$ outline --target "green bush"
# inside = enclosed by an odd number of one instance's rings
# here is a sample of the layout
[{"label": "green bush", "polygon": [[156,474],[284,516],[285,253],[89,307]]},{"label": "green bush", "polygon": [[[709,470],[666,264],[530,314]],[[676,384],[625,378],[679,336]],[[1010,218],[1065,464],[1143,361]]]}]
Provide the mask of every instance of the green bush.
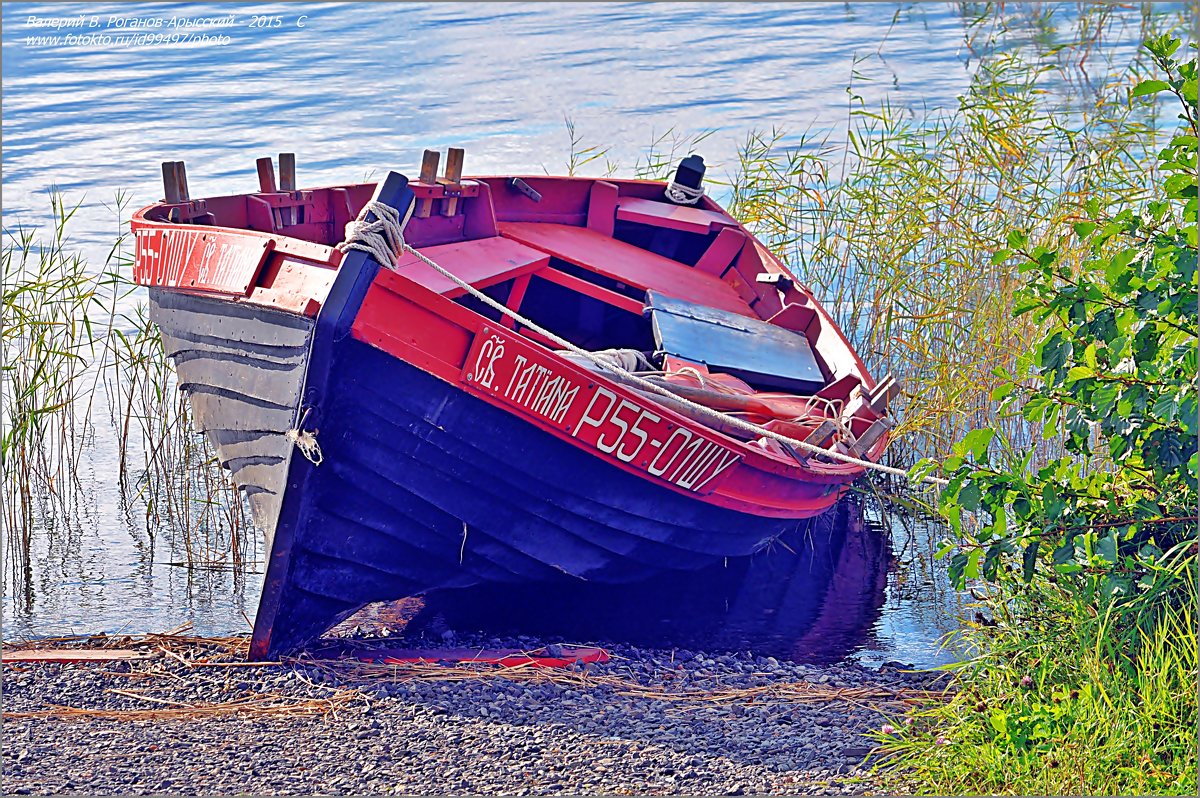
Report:
[{"label": "green bush", "polygon": [[[949,567],[956,580],[982,577],[995,581],[1019,554],[1023,581],[1030,582],[1040,562],[1058,576],[1080,575],[1106,596],[1137,596],[1153,585],[1159,564],[1181,546],[1195,546],[1197,486],[1197,176],[1196,62],[1179,63],[1172,57],[1180,42],[1163,38],[1146,43],[1168,79],[1143,81],[1132,90],[1135,96],[1171,91],[1181,100],[1183,128],[1158,155],[1163,178],[1159,197],[1138,208],[1087,203],[1088,218],[1076,221],[1073,228],[1091,255],[1075,268],[1060,262],[1057,251],[1029,244],[1026,234],[1015,230],[993,260],[1000,262],[1015,258],[1028,281],[1017,297],[1015,315],[1033,314],[1048,330],[1024,360],[1025,375],[1006,375],[992,396],[1007,410],[1042,428],[1043,438],[1062,437],[1065,453],[1034,470],[1020,444],[988,428],[967,433],[945,465],[951,481],[941,497],[941,507],[960,539],[944,550],[956,549]],[[927,462],[915,470],[922,474],[933,466]],[[964,524],[965,513],[977,523]]]},{"label": "green bush", "polygon": [[[1066,263],[1055,248],[1031,243],[1031,234],[1014,230],[992,260],[997,264],[1014,263],[1027,280],[1016,296],[1015,315],[1032,317],[1046,330],[1013,375],[1002,371],[993,398],[1062,445],[1062,455],[1034,465],[1029,444],[992,429],[974,429],[955,446],[939,506],[958,538],[943,546],[954,581],[982,591],[980,613],[963,634],[970,658],[957,668],[959,692],[949,703],[927,709],[881,738],[898,769],[930,792],[1136,794],[1195,794],[1196,758],[1197,348],[1197,60],[1176,61],[1180,41],[1161,36],[1145,44],[1163,77],[1135,84],[1131,97],[1170,95],[1180,106],[1179,129],[1158,155],[1160,182],[1154,197],[1143,204],[1088,202],[1072,227],[1087,256]],[[933,470],[928,460],[914,469],[914,476]]]}]

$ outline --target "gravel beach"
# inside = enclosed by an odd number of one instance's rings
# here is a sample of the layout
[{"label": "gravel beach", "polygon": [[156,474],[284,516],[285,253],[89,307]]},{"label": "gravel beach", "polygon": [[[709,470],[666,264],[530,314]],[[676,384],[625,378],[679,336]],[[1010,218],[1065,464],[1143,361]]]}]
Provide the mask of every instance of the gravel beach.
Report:
[{"label": "gravel beach", "polygon": [[[167,647],[142,640],[146,660],[92,663],[6,662],[3,673],[3,790],[5,794],[314,794],[757,794],[857,794],[873,792],[867,733],[901,711],[896,692],[940,689],[942,678],[886,666],[876,670],[853,664],[805,666],[739,652],[652,650],[600,643],[613,655],[609,663],[497,676],[497,670],[435,665],[406,668],[308,661],[246,666],[228,654],[213,657],[206,644],[174,641]],[[538,648],[543,641],[463,638],[455,646]]]}]

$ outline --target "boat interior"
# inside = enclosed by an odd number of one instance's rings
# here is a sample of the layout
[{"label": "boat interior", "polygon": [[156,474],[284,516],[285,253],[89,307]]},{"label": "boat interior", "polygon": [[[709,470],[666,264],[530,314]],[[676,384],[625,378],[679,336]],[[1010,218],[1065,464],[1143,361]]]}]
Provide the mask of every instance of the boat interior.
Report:
[{"label": "boat interior", "polygon": [[[861,456],[892,426],[886,408],[899,390],[891,377],[871,386],[847,343],[793,278],[713,200],[697,191],[694,204],[671,201],[661,182],[544,176],[462,178],[463,150],[450,148],[443,175],[438,175],[439,152],[426,151],[419,179],[408,183],[417,200],[404,231],[406,242],[450,272],[527,319],[694,402],[761,424],[782,434]],[[331,247],[343,241],[346,229],[373,195],[375,183],[297,190],[294,157],[281,155],[278,187],[270,157],[258,161],[259,192],[192,201],[181,169],[164,168],[167,201],[148,211],[147,219],[259,231]],[[413,256],[405,254],[395,266],[400,274],[550,348],[559,349],[552,341],[478,300]],[[675,180],[699,190],[704,163],[693,155],[681,164]],[[758,438],[759,446],[784,455],[775,439]]]}]

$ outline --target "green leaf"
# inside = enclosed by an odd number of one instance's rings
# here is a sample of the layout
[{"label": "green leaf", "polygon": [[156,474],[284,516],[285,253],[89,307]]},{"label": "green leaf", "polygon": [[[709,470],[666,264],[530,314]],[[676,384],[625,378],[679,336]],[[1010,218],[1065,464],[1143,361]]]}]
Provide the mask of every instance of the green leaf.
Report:
[{"label": "green leaf", "polygon": [[960,489],[957,498],[958,504],[964,509],[971,512],[978,510],[981,496],[980,488],[976,482],[969,482]]},{"label": "green leaf", "polygon": [[1074,366],[1068,370],[1067,378],[1067,382],[1072,383],[1077,381],[1095,376],[1095,372],[1090,368],[1086,366]]},{"label": "green leaf", "polygon": [[1052,560],[1055,565],[1059,565],[1071,562],[1075,557],[1076,552],[1074,542],[1069,541],[1055,549],[1052,555]]},{"label": "green leaf", "polygon": [[980,561],[984,552],[980,549],[974,549],[967,556],[963,571],[964,575],[970,579],[978,579],[980,575]]},{"label": "green leaf", "polygon": [[1022,560],[1023,564],[1022,573],[1023,579],[1027,583],[1032,580],[1040,547],[1040,541],[1035,541],[1028,544],[1025,548]]},{"label": "green leaf", "polygon": [[998,402],[1011,395],[1014,389],[1014,385],[1011,383],[1002,383],[994,388],[990,393],[990,397],[993,402]]},{"label": "green leaf", "polygon": [[1149,95],[1169,90],[1171,86],[1166,81],[1160,80],[1148,80],[1138,83],[1131,92],[1131,97],[1137,97]]},{"label": "green leaf", "polygon": [[1066,506],[1066,501],[1057,493],[1057,486],[1052,483],[1046,483],[1042,489],[1043,511],[1046,518],[1051,521],[1056,520],[1061,516]]},{"label": "green leaf", "polygon": [[995,436],[995,431],[991,429],[976,429],[971,431],[964,437],[962,442],[965,451],[970,453],[977,462],[981,462],[986,461],[988,448]]}]

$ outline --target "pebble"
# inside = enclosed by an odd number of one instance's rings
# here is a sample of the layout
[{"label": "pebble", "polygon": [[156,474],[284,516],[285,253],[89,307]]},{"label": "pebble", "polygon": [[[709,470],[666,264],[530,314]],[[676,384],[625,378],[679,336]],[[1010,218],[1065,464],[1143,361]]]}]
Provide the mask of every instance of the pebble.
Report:
[{"label": "pebble", "polygon": [[[49,709],[52,704],[100,710],[162,708],[110,690],[145,691],[170,702],[227,701],[263,693],[300,698],[326,698],[338,689],[352,689],[352,700],[331,714],[272,717],[251,714],[147,720],[4,718],[4,792],[18,794],[94,793],[252,794],[695,794],[860,794],[881,788],[870,770],[872,741],[863,734],[879,727],[881,714],[858,701],[689,703],[622,695],[602,683],[580,689],[548,681],[520,682],[502,678],[403,682],[334,678],[313,665],[191,669],[166,657],[117,669],[98,664],[31,663],[3,668],[5,714]],[[744,652],[664,650],[600,643],[613,656],[609,663],[584,665],[588,673],[613,676],[659,690],[752,687],[800,681],[840,687],[879,685],[891,688],[933,685],[933,676],[844,663],[825,666],[801,665]],[[531,649],[559,643],[524,637],[506,640],[455,632],[436,636],[457,646]],[[390,644],[428,647],[432,641],[400,638]],[[179,677],[138,678],[151,671]]]}]

